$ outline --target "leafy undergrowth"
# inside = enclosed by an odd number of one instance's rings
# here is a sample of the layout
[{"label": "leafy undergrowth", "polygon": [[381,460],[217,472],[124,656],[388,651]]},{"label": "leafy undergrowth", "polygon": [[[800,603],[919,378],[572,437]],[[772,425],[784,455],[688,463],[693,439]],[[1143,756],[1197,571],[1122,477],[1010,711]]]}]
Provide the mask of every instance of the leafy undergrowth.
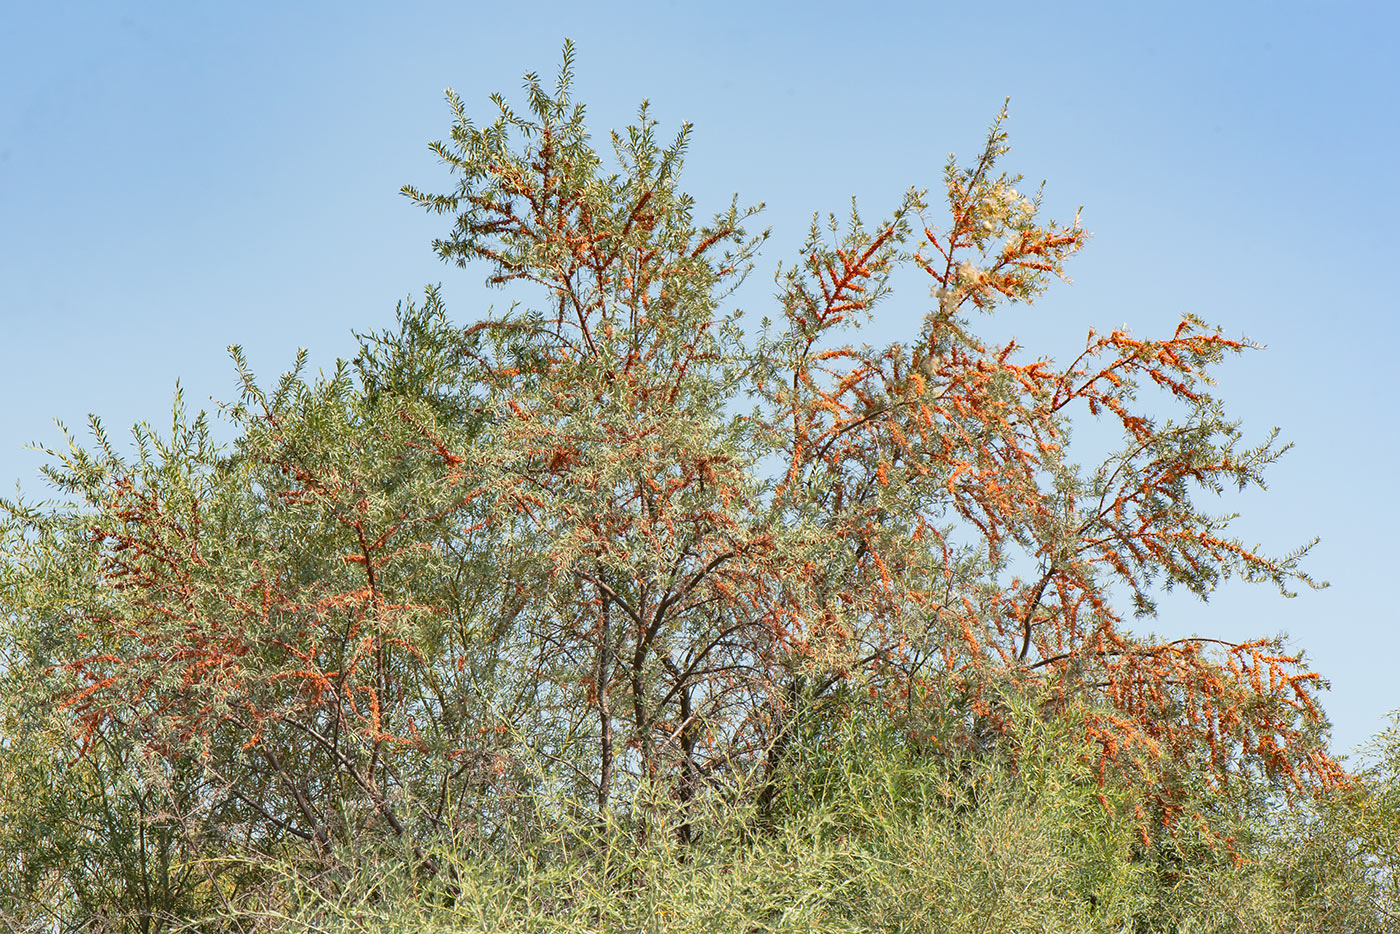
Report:
[{"label": "leafy undergrowth", "polygon": [[[418,932],[903,932],[1396,931],[1394,875],[1358,849],[1332,812],[1330,821],[1276,806],[1240,816],[1233,846],[1183,826],[1144,845],[1131,786],[1105,791],[1093,780],[1092,760],[1066,731],[1027,721],[1016,754],[915,755],[888,733],[854,724],[795,752],[793,775],[768,811],[711,797],[702,815],[691,814],[691,845],[678,844],[680,811],[665,794],[637,795],[629,808],[603,822],[539,804],[534,822],[510,828],[473,827],[427,854],[367,848],[337,852],[334,869],[287,862],[258,865],[264,882],[213,916],[183,925],[186,930],[335,934]],[[754,801],[740,782],[726,797]],[[1397,828],[1380,845],[1394,847]],[[424,872],[425,857],[438,871]]]}]

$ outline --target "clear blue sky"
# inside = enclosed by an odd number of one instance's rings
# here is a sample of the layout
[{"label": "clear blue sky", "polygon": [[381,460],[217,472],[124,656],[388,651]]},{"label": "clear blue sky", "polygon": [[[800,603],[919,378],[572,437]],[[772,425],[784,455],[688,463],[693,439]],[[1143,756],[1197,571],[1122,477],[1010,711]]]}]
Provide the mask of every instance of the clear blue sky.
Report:
[{"label": "clear blue sky", "polygon": [[[826,3],[595,3],[361,5],[341,3],[29,3],[9,9],[0,47],[0,483],[41,495],[40,458],[23,445],[56,440],[55,417],[76,428],[94,411],[115,431],[140,419],[164,423],[177,378],[196,407],[234,395],[226,344],[243,343],[256,369],[271,378],[304,346],[319,367],[352,350],[351,332],[388,324],[396,300],[439,280],[459,320],[470,321],[492,300],[476,273],[438,265],[427,244],[443,223],[414,211],[396,192],[403,183],[447,187],[425,144],[448,129],[442,89],[453,86],[484,117],[488,92],[517,93],[525,69],[552,77],[564,36],[578,44],[578,90],[597,136],[629,119],[644,96],[667,127],[696,123],[687,177],[702,206],[721,207],[731,193],[766,202],[775,234],[769,260],[790,257],[813,210],[842,210],[852,194],[876,217],[910,184],[937,190],[946,153],[973,154],[1003,97],[1011,97],[1009,168],[1048,182],[1047,203],[1064,219],[1081,203],[1093,241],[1072,269],[1076,282],[993,324],[1035,350],[1067,353],[1090,324],[1161,334],[1187,309],[1269,346],[1223,371],[1220,390],[1255,438],[1276,424],[1297,446],[1273,473],[1270,491],[1239,498],[1241,535],[1282,550],[1320,534],[1310,569],[1333,587],[1286,601],[1261,587],[1228,586],[1207,604],[1174,597],[1161,603],[1160,633],[1289,634],[1334,685],[1325,701],[1341,751],[1367,739],[1400,704],[1396,606],[1397,442],[1395,247],[1399,6],[1387,3],[872,4],[869,12]],[[871,340],[907,334],[927,309],[922,289],[887,304]],[[745,307],[761,314],[767,286],[746,292]]]}]

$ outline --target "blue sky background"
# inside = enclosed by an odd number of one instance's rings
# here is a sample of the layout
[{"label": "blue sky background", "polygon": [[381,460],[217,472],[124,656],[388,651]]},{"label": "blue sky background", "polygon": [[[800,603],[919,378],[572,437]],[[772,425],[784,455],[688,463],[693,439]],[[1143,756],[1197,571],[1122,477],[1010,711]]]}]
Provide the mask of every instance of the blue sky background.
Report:
[{"label": "blue sky background", "polygon": [[[445,223],[418,212],[396,193],[403,183],[445,191],[448,177],[425,147],[450,126],[441,92],[451,86],[484,118],[491,90],[517,97],[524,70],[552,79],[566,35],[578,44],[577,90],[600,142],[648,96],[666,131],[687,119],[696,125],[686,177],[702,208],[763,199],[775,238],[740,302],[755,318],[767,310],[772,262],[792,257],[813,210],[842,212],[854,193],[868,218],[879,217],[910,184],[937,190],[947,152],[974,156],[1003,97],[1011,97],[1009,169],[1046,180],[1050,214],[1067,220],[1081,203],[1093,241],[1072,267],[1075,285],[1056,287],[1032,309],[1011,309],[987,330],[1064,359],[1092,324],[1166,335],[1184,310],[1269,346],[1225,367],[1219,391],[1254,438],[1276,425],[1298,445],[1273,472],[1269,491],[1237,497],[1240,535],[1281,552],[1320,534],[1309,569],[1333,586],[1288,601],[1263,588],[1229,584],[1206,605],[1184,596],[1162,600],[1156,631],[1248,637],[1286,631],[1333,684],[1325,700],[1341,752],[1366,740],[1400,704],[1396,601],[1397,464],[1395,246],[1400,7],[1389,3],[925,4],[702,3],[395,4],[395,10],[346,3],[11,4],[0,34],[0,484],[41,496],[40,457],[23,445],[56,442],[55,417],[78,429],[93,411],[114,431],[141,419],[166,424],[177,378],[194,408],[234,396],[226,345],[240,342],[264,377],[274,377],[306,346],[316,367],[352,352],[351,331],[387,326],[397,300],[437,281],[463,323],[502,297],[481,288],[482,273],[439,265],[427,245]],[[923,286],[893,296],[870,331],[871,342],[908,335],[927,309]]]}]

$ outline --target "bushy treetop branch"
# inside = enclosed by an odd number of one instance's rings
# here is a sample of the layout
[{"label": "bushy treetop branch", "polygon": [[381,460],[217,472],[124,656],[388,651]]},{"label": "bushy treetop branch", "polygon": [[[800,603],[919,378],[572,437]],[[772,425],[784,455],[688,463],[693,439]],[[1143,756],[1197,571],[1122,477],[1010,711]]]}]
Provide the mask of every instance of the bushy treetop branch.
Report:
[{"label": "bushy treetop branch", "polygon": [[[609,807],[630,785],[672,779],[687,802],[705,782],[741,769],[780,772],[798,715],[858,691],[919,745],[992,743],[1009,724],[995,698],[1010,689],[1083,714],[1081,727],[1102,751],[1099,776],[1144,775],[1169,815],[1177,776],[1187,772],[1225,783],[1244,769],[1300,790],[1344,779],[1326,751],[1317,675],[1275,641],[1147,640],[1126,629],[1117,602],[1149,616],[1157,587],[1184,586],[1205,598],[1224,576],[1313,585],[1300,566],[1307,548],[1274,558],[1229,536],[1229,520],[1201,508],[1202,494],[1254,484],[1285,449],[1272,437],[1252,448],[1208,391],[1212,367],[1251,346],[1186,315],[1167,339],[1092,332],[1068,366],[978,339],[971,313],[1034,300],[1087,240],[1081,225],[1051,222],[998,166],[1007,149],[1002,109],[972,169],[947,162],[945,226],[936,225],[924,191],[911,190],[881,222],[814,223],[795,263],[776,269],[776,321],[747,336],[723,304],[752,268],[766,234],[745,231],[761,207],[730,206],[702,225],[679,182],[691,128],[662,145],[646,104],[635,125],[612,135],[614,172],[590,145],[568,50],[553,93],[527,75],[524,114],[495,96],[495,121],[479,128],[451,93],[452,134],[431,147],[457,180],[447,195],[403,189],[416,205],[453,219],[437,253],[455,264],[484,263],[488,284],[532,286],[538,301],[463,327],[449,322],[438,290],[400,306],[397,330],[361,335],[357,359],[314,381],[295,368],[265,394],[235,348],[243,397],[226,410],[241,434],[226,450],[178,408],[169,437],[138,431],[139,460],[122,460],[99,431],[96,455],[73,443],[49,476],[73,502],[44,510],[8,503],[7,555],[44,553],[10,607],[60,647],[46,664],[87,737],[120,727],[167,751],[189,749],[257,777],[242,792],[248,809],[319,845],[362,820],[413,836],[415,815],[436,827],[461,788],[494,789],[503,808],[528,786]],[[899,269],[928,274],[932,306],[905,339],[874,348],[853,343],[854,329],[889,305]],[[1068,460],[1072,419],[1106,414],[1122,429],[1124,448],[1089,472]],[[1162,418],[1140,398],[1146,389],[1185,414]],[[360,813],[316,803],[360,799]]]}]

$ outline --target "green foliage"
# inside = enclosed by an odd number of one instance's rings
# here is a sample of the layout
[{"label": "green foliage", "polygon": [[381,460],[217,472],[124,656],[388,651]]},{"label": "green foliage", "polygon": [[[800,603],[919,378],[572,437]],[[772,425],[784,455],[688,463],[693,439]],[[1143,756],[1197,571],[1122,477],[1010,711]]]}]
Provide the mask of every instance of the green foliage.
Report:
[{"label": "green foliage", "polygon": [[1393,931],[1400,929],[1400,710],[1392,715],[1392,725],[1372,740],[1367,765],[1357,771],[1354,782],[1339,792],[1286,815],[1270,814],[1259,842],[1259,858],[1308,921],[1310,930],[1345,932]]},{"label": "green foliage", "polygon": [[189,818],[207,805],[208,782],[190,757],[161,761],[149,756],[128,735],[113,731],[96,738],[83,756],[70,719],[52,705],[44,661],[54,650],[52,590],[43,584],[57,569],[51,539],[24,536],[14,524],[4,529],[10,556],[24,555],[2,568],[6,612],[0,637],[0,854],[0,917],[17,930],[78,930],[99,917],[125,930],[146,932],[165,929],[161,919],[213,910],[220,893],[240,886],[244,873],[207,873],[190,861],[228,842],[216,812],[196,822]]},{"label": "green foliage", "polygon": [[[1016,756],[921,757],[877,724],[846,724],[837,736],[798,744],[772,835],[746,834],[756,816],[751,807],[710,799],[702,816],[682,811],[668,796],[645,796],[601,826],[586,815],[543,809],[505,846],[484,847],[479,839],[447,841],[434,853],[451,871],[455,892],[405,870],[403,858],[362,848],[345,856],[345,874],[312,876],[284,864],[280,881],[219,918],[219,923],[272,931],[378,932],[382,931],[845,932],[888,931],[989,932],[1291,932],[1396,930],[1394,920],[1366,896],[1382,878],[1355,876],[1324,891],[1303,892],[1279,859],[1294,859],[1297,844],[1272,835],[1252,859],[1238,860],[1208,835],[1188,832],[1139,847],[1132,788],[1098,788],[1079,732],[1037,714],[1035,705],[1011,699],[1020,747]],[[670,831],[684,820],[705,824],[707,845],[685,850]]]},{"label": "green foliage", "polygon": [[[1181,585],[1204,597],[1225,577],[1309,585],[1300,549],[1276,559],[1238,541],[1198,499],[1229,484],[1252,485],[1284,449],[1272,438],[1252,447],[1208,391],[1211,367],[1248,347],[1189,317],[1164,341],[1093,333],[1068,367],[979,341],[972,314],[1036,297],[1086,240],[1081,227],[1048,221],[998,165],[1007,150],[1001,113],[973,167],[947,166],[948,223],[931,219],[926,191],[911,190],[884,220],[815,223],[797,261],[776,270],[778,317],[747,335],[725,301],[753,267],[764,238],[737,200],[705,222],[679,184],[690,128],[663,144],[645,104],[635,125],[612,135],[612,164],[591,147],[567,49],[554,93],[527,75],[525,112],[495,96],[496,120],[478,128],[454,94],[452,136],[432,147],[457,180],[449,194],[404,193],[453,225],[434,247],[445,261],[486,265],[489,284],[534,288],[536,302],[459,326],[435,289],[399,305],[395,328],[359,335],[359,354],[314,377],[297,365],[268,387],[231,347],[242,390],[223,410],[235,439],[223,446],[177,396],[168,432],[138,424],[126,455],[93,419],[90,440],[48,451],[52,502],[0,502],[0,912],[13,928],[167,930],[177,922],[234,930],[1168,931],[1383,930],[1394,922],[1397,742],[1387,737],[1377,766],[1350,779],[1328,753],[1315,673],[1278,641],[1150,640],[1125,630],[1115,597],[1150,615],[1154,588]],[[877,349],[854,341],[902,266],[931,276],[934,306],[905,339]],[[1084,472],[1066,454],[1074,409],[1121,425],[1123,451]],[[1177,420],[1139,407],[1154,386]]]}]

